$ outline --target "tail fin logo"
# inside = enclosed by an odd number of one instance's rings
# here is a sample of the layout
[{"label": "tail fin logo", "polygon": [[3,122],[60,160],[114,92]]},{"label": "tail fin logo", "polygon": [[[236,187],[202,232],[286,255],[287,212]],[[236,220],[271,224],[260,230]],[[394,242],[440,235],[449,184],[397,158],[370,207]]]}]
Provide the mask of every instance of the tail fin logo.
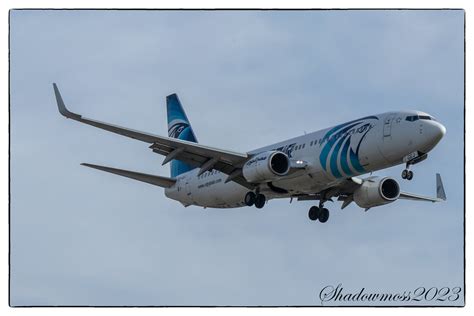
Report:
[{"label": "tail fin logo", "polygon": [[348,177],[366,172],[359,159],[359,151],[361,143],[369,131],[374,127],[373,120],[378,120],[377,116],[370,116],[336,126],[327,132],[320,143],[323,148],[320,154],[319,158],[322,168],[333,175],[336,178]]},{"label": "tail fin logo", "polygon": [[[191,142],[197,143],[197,140],[191,125],[189,121],[178,97],[176,94],[172,94],[166,97],[167,110],[168,132],[168,136],[172,138],[183,140]],[[189,171],[195,168],[195,166],[184,162],[184,161],[173,159],[170,164],[171,168],[171,177],[175,178],[176,177],[181,174]]]},{"label": "tail fin logo", "polygon": [[169,137],[176,138],[180,139],[179,138],[179,137],[185,129],[189,127],[189,124],[185,122],[178,122],[176,123],[175,123],[169,128],[168,133]]}]

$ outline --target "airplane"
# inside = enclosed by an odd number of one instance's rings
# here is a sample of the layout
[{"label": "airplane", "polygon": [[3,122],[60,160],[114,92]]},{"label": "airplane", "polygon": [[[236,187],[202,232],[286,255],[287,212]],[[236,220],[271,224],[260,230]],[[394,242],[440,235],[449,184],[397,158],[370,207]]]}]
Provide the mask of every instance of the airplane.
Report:
[{"label": "airplane", "polygon": [[57,86],[54,82],[53,87],[59,112],[67,118],[150,144],[149,148],[155,153],[165,156],[162,165],[170,163],[171,177],[160,176],[86,163],[81,165],[162,187],[166,197],[178,201],[185,207],[193,205],[205,208],[233,208],[253,206],[261,210],[270,199],[289,198],[291,203],[295,199],[299,201],[319,201],[308,210],[308,219],[325,223],[329,217],[329,210],[324,206],[327,201],[342,201],[341,210],[353,202],[367,211],[371,208],[388,204],[400,199],[435,202],[446,201],[446,196],[440,175],[436,174],[436,198],[401,191],[399,182],[391,177],[369,176],[363,179],[359,176],[401,164],[406,165],[400,176],[409,181],[414,177],[410,167],[424,160],[446,133],[446,128],[432,116],[423,112],[414,110],[390,112],[364,117],[247,152],[237,152],[199,144],[186,114],[177,95],[173,94],[166,96],[168,129],[168,137],[155,135],[86,118],[67,109]]}]

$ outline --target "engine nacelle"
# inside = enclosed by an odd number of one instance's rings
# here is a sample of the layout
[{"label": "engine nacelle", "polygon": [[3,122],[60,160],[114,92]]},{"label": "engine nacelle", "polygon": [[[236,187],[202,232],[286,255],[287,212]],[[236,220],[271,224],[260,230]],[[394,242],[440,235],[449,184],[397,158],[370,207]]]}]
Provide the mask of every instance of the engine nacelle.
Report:
[{"label": "engine nacelle", "polygon": [[387,177],[380,179],[379,177],[375,177],[370,179],[365,180],[361,186],[354,192],[353,197],[356,204],[360,207],[365,208],[369,208],[386,204],[393,202],[399,198],[400,192],[400,188],[398,183],[395,179]]},{"label": "engine nacelle", "polygon": [[279,177],[286,175],[290,169],[290,161],[288,157],[285,153],[278,151],[268,151],[259,154],[255,156],[245,163],[242,169],[242,173],[244,177],[247,181],[252,183],[267,182],[274,180]]}]

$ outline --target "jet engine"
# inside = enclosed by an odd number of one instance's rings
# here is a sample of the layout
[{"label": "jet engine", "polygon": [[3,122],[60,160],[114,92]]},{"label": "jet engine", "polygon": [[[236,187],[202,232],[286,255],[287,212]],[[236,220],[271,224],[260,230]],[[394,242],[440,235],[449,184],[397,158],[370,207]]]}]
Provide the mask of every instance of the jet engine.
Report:
[{"label": "jet engine", "polygon": [[398,183],[395,179],[387,177],[384,178],[374,177],[365,180],[358,189],[354,192],[353,197],[356,204],[360,207],[365,208],[369,208],[386,204],[393,202],[399,198],[400,194],[400,188]]},{"label": "jet engine", "polygon": [[249,182],[254,183],[265,182],[269,182],[274,180],[279,177],[284,176],[289,173],[290,167],[290,161],[288,157],[285,153],[278,151],[268,151],[259,154],[253,157],[248,161],[245,164],[242,169],[242,173],[245,179]]}]

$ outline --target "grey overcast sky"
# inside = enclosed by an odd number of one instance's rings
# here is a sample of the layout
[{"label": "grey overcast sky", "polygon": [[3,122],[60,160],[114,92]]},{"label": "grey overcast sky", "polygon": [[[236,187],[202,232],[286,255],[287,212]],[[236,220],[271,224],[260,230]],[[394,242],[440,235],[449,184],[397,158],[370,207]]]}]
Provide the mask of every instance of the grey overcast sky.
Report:
[{"label": "grey overcast sky", "polygon": [[[463,199],[464,11],[399,11],[10,11],[11,216],[11,305],[320,305],[319,292],[324,286],[342,283],[345,291],[394,292],[412,291],[417,287],[463,287]],[[329,205],[332,217],[325,225],[308,221],[307,210],[312,203],[272,199],[264,209],[246,208],[223,210],[183,207],[177,202],[166,199],[161,188],[82,167],[81,161],[168,176],[168,166],[161,166],[162,157],[151,152],[145,144],[63,118],[58,114],[51,83],[57,82],[67,105],[73,110],[88,117],[162,135],[167,134],[165,96],[171,93],[178,93],[200,143],[238,151],[245,151],[366,115],[401,109],[418,109],[432,114],[447,127],[447,135],[425,161],[414,167],[415,177],[410,183],[399,178],[403,165],[375,173],[399,179],[403,190],[434,196],[436,171],[442,174],[448,198],[446,204],[400,201],[365,212],[354,205],[340,211],[340,202]],[[464,304],[461,299],[437,304]]]}]

